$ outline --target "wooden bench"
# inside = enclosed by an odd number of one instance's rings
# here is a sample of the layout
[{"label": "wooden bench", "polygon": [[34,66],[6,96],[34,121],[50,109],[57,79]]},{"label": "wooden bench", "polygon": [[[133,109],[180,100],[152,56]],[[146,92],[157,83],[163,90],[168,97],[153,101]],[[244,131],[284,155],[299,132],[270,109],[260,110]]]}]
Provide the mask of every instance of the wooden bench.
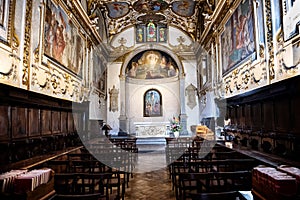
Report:
[{"label": "wooden bench", "polygon": [[187,197],[191,197],[191,194],[196,193],[215,193],[222,192],[239,191],[243,190],[247,191],[251,190],[252,186],[251,171],[236,171],[234,172],[221,172],[199,173],[183,173],[179,174],[179,196],[182,196],[185,200]]},{"label": "wooden bench", "polygon": [[55,190],[58,195],[76,195],[91,194],[98,193],[102,195],[102,197],[106,197],[106,199],[109,199],[109,181],[111,178],[112,174],[110,173],[62,173],[58,174],[54,174],[54,186]]}]

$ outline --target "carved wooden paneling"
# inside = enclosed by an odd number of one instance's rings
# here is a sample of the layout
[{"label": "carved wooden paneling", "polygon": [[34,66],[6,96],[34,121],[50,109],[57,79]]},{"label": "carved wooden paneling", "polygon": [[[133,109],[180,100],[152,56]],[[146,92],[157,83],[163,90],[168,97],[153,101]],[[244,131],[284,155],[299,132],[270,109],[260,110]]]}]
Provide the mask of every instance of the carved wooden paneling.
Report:
[{"label": "carved wooden paneling", "polygon": [[28,109],[28,130],[29,136],[35,136],[40,135],[40,125],[39,121],[40,123],[39,109]]},{"label": "carved wooden paneling", "polygon": [[273,101],[269,100],[270,101],[267,101],[262,104],[263,109],[262,113],[263,111],[263,120],[262,127],[264,130],[265,131],[273,131],[274,129],[274,116]]},{"label": "carved wooden paneling", "polygon": [[51,129],[53,134],[60,133],[61,129],[60,126],[61,128],[61,116],[59,111],[52,111],[51,122],[52,120],[52,129]]},{"label": "carved wooden paneling", "polygon": [[41,131],[43,135],[46,135],[51,134],[51,110],[41,110]]},{"label": "carved wooden paneling", "polygon": [[251,113],[252,118],[252,122],[253,124],[252,128],[255,132],[256,131],[261,129],[262,122],[261,113],[261,104],[259,102],[252,104],[252,115]]},{"label": "carved wooden paneling", "polygon": [[295,133],[300,135],[300,122],[299,124],[300,120],[300,103],[299,105],[300,100],[300,96],[295,96],[291,101],[291,132]]},{"label": "carved wooden paneling", "polygon": [[67,124],[68,128],[68,132],[70,133],[74,132],[74,126],[73,113],[72,112],[68,112],[68,123]]},{"label": "carved wooden paneling", "polygon": [[235,107],[231,109],[231,123],[237,125],[237,119],[236,108]]},{"label": "carved wooden paneling", "polygon": [[276,100],[274,104],[275,123],[275,129],[281,132],[283,132],[288,133],[290,126],[290,120],[289,103],[290,101],[288,97],[287,98],[283,98],[277,99]]},{"label": "carved wooden paneling", "polygon": [[12,137],[15,138],[20,138],[27,137],[27,116],[27,108],[19,107],[12,107],[11,113],[12,115]]},{"label": "carved wooden paneling", "polygon": [[253,125],[252,124],[252,120],[253,122],[251,115],[251,105],[247,104],[245,106],[244,104],[245,114],[245,127],[246,129],[250,129]]},{"label": "carved wooden paneling", "polygon": [[8,140],[9,138],[9,132],[10,120],[9,115],[10,117],[9,111],[10,107],[8,106],[4,106],[0,105],[0,140]]},{"label": "carved wooden paneling", "polygon": [[82,113],[80,112],[73,112],[74,126],[74,130],[78,130],[76,131],[81,132],[83,130],[83,126],[81,118],[82,118]]},{"label": "carved wooden paneling", "polygon": [[67,133],[68,127],[68,113],[66,112],[61,112],[61,132],[63,133]]},{"label": "carved wooden paneling", "polygon": [[244,109],[244,106],[240,106],[238,107],[237,108],[237,112],[238,126],[240,127],[244,127],[245,125]]}]

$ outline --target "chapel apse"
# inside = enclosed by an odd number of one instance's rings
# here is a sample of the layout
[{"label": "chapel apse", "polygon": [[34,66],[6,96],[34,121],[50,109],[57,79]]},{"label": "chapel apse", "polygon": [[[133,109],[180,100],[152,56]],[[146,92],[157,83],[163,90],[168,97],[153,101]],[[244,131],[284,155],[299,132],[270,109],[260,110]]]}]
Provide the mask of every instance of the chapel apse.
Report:
[{"label": "chapel apse", "polygon": [[141,79],[159,79],[173,77],[178,76],[178,71],[179,71],[175,61],[172,58],[172,57],[165,53],[161,51],[157,50],[148,50],[139,53],[131,59],[126,69],[126,76],[130,78]]}]

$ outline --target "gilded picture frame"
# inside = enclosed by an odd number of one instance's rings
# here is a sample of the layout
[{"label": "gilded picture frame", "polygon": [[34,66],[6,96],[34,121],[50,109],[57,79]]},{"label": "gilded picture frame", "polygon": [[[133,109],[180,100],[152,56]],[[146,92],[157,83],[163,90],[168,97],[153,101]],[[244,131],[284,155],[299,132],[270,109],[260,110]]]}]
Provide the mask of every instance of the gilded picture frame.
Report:
[{"label": "gilded picture frame", "polygon": [[232,70],[236,67],[243,61],[250,57],[250,56],[256,52],[255,27],[253,3],[252,0],[244,0],[240,4],[229,19],[225,25],[224,30],[220,38],[221,42],[221,53],[222,71],[223,75],[227,74],[228,72]]},{"label": "gilded picture frame", "polygon": [[72,21],[61,6],[55,4],[50,0],[46,0],[45,9],[44,39],[43,44],[44,54],[62,65],[77,75],[81,76],[83,64],[84,64],[85,44],[83,37],[79,32],[75,21]]},{"label": "gilded picture frame", "polygon": [[149,89],[151,90],[147,90],[144,95],[144,117],[157,117],[162,116],[162,96],[158,90],[154,89]]},{"label": "gilded picture frame", "polygon": [[9,20],[10,10],[11,12],[10,7],[11,1],[9,0],[0,0],[0,41],[6,43],[6,44],[9,43],[8,39],[8,35],[10,31]]}]

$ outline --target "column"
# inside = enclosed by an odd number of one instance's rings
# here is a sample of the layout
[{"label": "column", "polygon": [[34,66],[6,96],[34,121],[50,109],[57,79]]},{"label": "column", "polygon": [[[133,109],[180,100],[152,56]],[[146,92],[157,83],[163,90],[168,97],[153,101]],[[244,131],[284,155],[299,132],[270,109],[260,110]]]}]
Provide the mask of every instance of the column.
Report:
[{"label": "column", "polygon": [[126,109],[126,97],[125,76],[120,75],[120,110],[119,123],[119,127],[121,131],[127,131],[127,122]]},{"label": "column", "polygon": [[180,123],[182,127],[182,129],[180,135],[186,135],[188,134],[187,127],[187,117],[185,107],[185,78],[185,74],[181,74],[180,77],[180,104],[181,110],[180,119]]}]

